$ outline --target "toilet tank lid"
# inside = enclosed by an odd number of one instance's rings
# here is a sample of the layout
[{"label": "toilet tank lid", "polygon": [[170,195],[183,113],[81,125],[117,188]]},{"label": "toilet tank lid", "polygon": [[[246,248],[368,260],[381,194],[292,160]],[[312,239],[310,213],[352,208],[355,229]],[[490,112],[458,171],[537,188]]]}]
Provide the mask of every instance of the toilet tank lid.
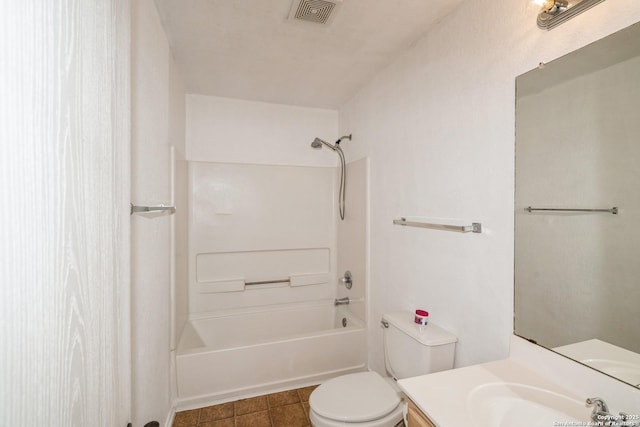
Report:
[{"label": "toilet tank lid", "polygon": [[453,343],[457,342],[457,337],[451,333],[445,330],[431,322],[424,326],[414,323],[414,313],[407,311],[400,311],[398,312],[388,313],[383,315],[383,319],[392,325],[424,345],[429,346],[435,346]]}]

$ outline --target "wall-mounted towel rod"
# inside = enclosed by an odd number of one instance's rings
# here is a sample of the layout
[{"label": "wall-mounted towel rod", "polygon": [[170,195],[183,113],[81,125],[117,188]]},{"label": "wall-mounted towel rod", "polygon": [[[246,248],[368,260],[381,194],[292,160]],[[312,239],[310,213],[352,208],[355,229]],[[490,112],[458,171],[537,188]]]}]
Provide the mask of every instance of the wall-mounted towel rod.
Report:
[{"label": "wall-mounted towel rod", "polygon": [[167,215],[175,214],[176,210],[175,206],[138,206],[130,204],[131,207],[130,214],[131,215],[138,213],[148,213],[152,212],[163,213]]},{"label": "wall-mounted towel rod", "polygon": [[416,227],[433,229],[466,233],[470,232],[477,233],[482,233],[482,227],[481,223],[473,223],[470,225],[463,225],[463,226],[443,224],[428,223],[424,222],[407,221],[406,218],[401,218],[401,219],[393,221],[393,224],[398,225]]},{"label": "wall-mounted towel rod", "polygon": [[603,212],[610,213],[615,215],[618,214],[618,207],[614,207],[609,209],[592,209],[570,208],[535,208],[530,206],[524,209],[528,212],[539,211],[544,211],[567,212]]}]

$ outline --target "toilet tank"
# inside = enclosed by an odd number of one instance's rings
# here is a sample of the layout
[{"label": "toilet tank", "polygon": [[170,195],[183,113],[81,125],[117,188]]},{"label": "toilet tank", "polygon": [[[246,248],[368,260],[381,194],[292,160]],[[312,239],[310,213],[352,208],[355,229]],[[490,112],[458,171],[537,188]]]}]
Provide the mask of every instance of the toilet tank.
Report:
[{"label": "toilet tank", "polygon": [[414,314],[408,311],[383,314],[385,363],[387,370],[392,374],[394,378],[399,379],[432,373],[453,368],[455,350],[456,336],[431,322],[424,326],[414,323]]}]

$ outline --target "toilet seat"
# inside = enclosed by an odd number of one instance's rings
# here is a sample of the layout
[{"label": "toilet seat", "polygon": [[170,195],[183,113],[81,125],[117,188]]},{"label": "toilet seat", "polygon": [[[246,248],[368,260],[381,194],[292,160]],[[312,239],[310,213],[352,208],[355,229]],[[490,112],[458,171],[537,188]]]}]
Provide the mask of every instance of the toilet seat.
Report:
[{"label": "toilet seat", "polygon": [[392,426],[402,419],[402,409],[401,400],[397,392],[378,374],[374,372],[364,372],[338,377],[328,381],[320,386],[311,394],[309,402],[311,409],[310,414],[313,425],[317,427],[342,426],[346,424],[371,427],[384,426]]},{"label": "toilet seat", "polygon": [[396,427],[403,419],[403,409],[406,403],[401,403],[392,413],[380,419],[359,423],[349,423],[330,419],[322,417],[317,414],[311,409],[309,413],[310,420],[313,427]]}]

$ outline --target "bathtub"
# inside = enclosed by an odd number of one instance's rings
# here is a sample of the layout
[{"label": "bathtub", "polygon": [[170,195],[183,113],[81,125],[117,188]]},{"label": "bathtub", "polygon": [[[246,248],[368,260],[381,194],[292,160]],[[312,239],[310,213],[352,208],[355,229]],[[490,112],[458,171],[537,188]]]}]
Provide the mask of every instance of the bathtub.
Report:
[{"label": "bathtub", "polygon": [[364,370],[366,365],[366,334],[363,322],[355,317],[343,306],[335,307],[332,300],[315,303],[295,304],[264,309],[206,316],[191,319],[187,324],[180,338],[176,354],[176,368],[178,395],[177,405],[179,409],[220,402],[316,383],[335,376]]}]

